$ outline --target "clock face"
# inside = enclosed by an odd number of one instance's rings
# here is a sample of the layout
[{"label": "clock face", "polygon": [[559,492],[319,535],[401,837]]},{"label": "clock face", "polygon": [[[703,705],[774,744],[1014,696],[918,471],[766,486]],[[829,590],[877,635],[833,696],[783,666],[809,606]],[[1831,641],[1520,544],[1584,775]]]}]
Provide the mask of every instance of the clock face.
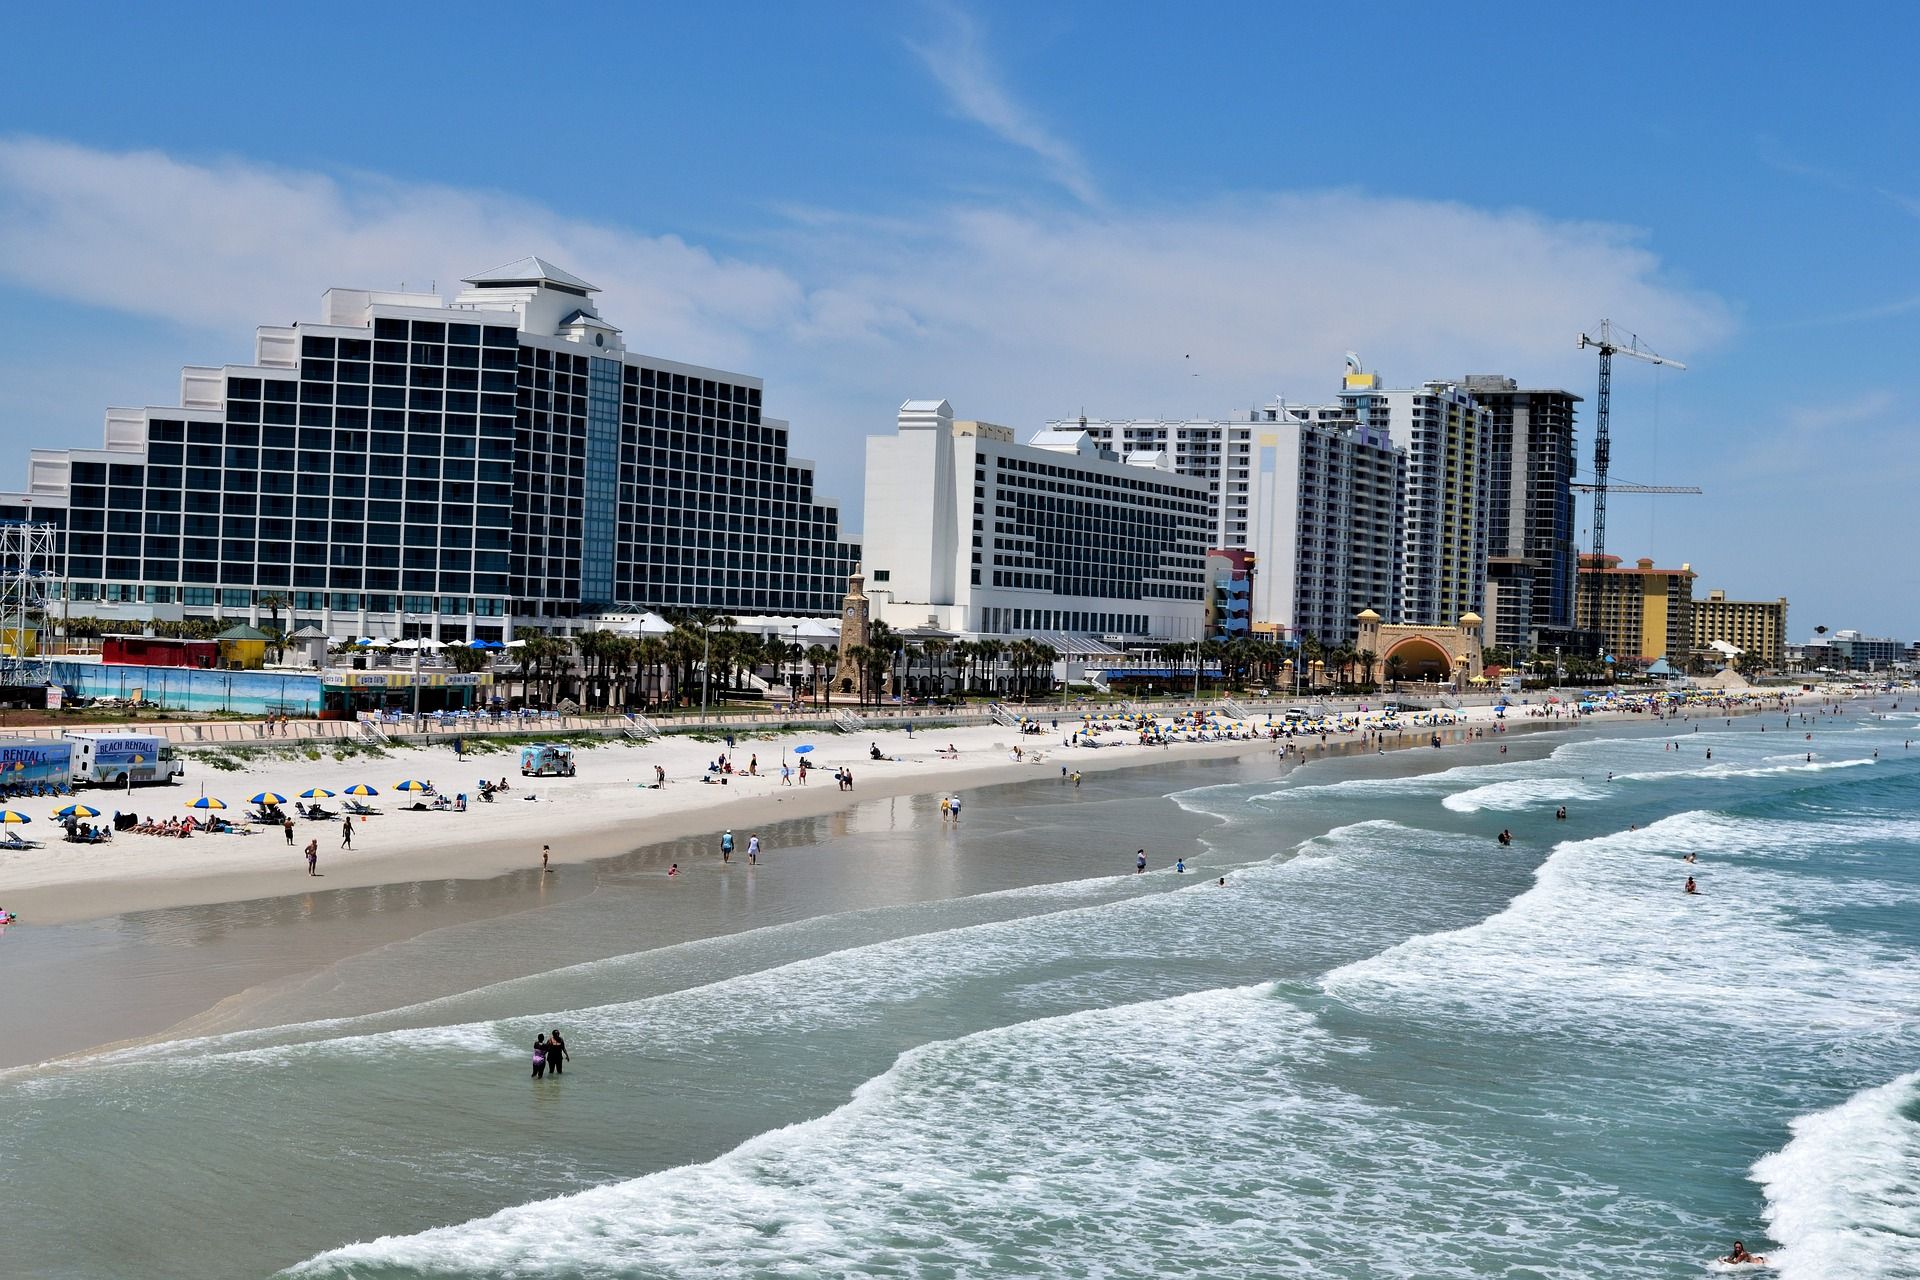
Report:
[{"label": "clock face", "polygon": [[856,613],[856,608],[852,606],[849,606],[846,611],[847,617],[852,619]]}]

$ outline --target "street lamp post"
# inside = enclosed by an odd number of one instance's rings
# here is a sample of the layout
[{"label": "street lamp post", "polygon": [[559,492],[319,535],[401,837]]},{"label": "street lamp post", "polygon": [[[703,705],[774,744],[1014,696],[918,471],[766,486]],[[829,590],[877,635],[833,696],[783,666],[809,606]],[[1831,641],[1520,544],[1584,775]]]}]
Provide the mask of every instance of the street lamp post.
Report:
[{"label": "street lamp post", "polygon": [[710,630],[703,622],[702,698],[700,716],[700,723],[704,726],[707,718],[710,686]]}]

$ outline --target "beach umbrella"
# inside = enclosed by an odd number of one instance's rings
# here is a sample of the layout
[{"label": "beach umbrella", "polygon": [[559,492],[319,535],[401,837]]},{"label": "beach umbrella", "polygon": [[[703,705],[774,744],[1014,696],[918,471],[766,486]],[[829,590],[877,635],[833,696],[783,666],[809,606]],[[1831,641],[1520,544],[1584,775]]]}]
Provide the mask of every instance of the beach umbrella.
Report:
[{"label": "beach umbrella", "polygon": [[218,810],[226,807],[223,801],[213,797],[201,796],[187,803],[186,807],[204,810]]},{"label": "beach umbrella", "polygon": [[309,800],[332,797],[337,794],[333,791],[325,788],[315,787],[301,793],[301,797]]},{"label": "beach umbrella", "polygon": [[352,796],[363,797],[375,796],[379,794],[377,789],[366,784],[355,784],[345,789],[345,794]]},{"label": "beach umbrella", "polygon": [[279,806],[287,803],[287,798],[277,793],[269,792],[263,792],[251,798],[250,803],[257,805],[270,805]]},{"label": "beach umbrella", "polygon": [[0,823],[13,824],[24,824],[33,821],[30,817],[20,812],[8,809],[9,810],[0,810]]},{"label": "beach umbrella", "polygon": [[352,642],[357,647],[371,647],[375,645],[376,641],[372,638],[362,636]]},{"label": "beach umbrella", "polygon": [[396,784],[394,789],[403,792],[410,792],[423,793],[428,790],[427,783],[415,780],[405,780]]},{"label": "beach umbrella", "polygon": [[810,744],[804,744],[793,747],[794,754],[804,754],[812,752],[815,748]]},{"label": "beach umbrella", "polygon": [[56,811],[53,816],[57,818],[93,818],[101,815],[101,811],[82,804],[75,803],[64,807]]}]

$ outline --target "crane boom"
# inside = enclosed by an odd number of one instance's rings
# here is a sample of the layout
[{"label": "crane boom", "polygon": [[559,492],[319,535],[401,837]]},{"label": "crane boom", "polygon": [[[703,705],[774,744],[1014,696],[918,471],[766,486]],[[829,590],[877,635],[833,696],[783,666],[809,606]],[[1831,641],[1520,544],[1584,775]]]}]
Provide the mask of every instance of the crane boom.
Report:
[{"label": "crane boom", "polygon": [[[1614,493],[1638,494],[1699,495],[1704,491],[1698,486],[1645,485],[1611,481],[1607,486],[1608,491]],[[1569,482],[1569,488],[1576,492],[1595,493],[1601,488],[1596,482]]]}]

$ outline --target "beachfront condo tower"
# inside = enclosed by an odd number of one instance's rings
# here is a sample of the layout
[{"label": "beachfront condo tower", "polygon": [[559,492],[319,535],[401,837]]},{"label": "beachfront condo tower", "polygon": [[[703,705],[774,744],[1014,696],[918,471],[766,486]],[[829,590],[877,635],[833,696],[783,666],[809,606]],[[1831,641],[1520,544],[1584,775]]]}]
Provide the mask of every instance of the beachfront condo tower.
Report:
[{"label": "beachfront condo tower", "polygon": [[185,368],[178,406],[108,409],[104,448],[33,450],[26,490],[0,496],[0,518],[52,522],[65,534],[60,563],[46,567],[70,601],[56,610],[129,621],[225,616],[260,622],[263,600],[281,600],[295,620],[333,636],[426,633],[449,639],[505,639],[516,625],[555,626],[617,606],[831,616],[859,551],[840,536],[837,506],[815,495],[811,463],[790,456],[788,423],[763,415],[760,379],[631,352],[594,303],[595,286],[535,256],[468,278],[459,296],[335,288],[324,295],[319,322],[260,327],[251,364]]},{"label": "beachfront condo tower", "polygon": [[1488,483],[1492,438],[1491,413],[1455,382],[1433,381],[1415,389],[1387,389],[1377,374],[1362,370],[1352,359],[1338,400],[1366,427],[1384,430],[1407,454],[1398,622],[1409,625],[1453,625],[1462,615],[1483,613],[1488,546]]},{"label": "beachfront condo tower", "polygon": [[1135,452],[1122,457],[1080,431],[1043,430],[1022,445],[1009,427],[956,418],[945,400],[913,400],[901,405],[895,434],[867,438],[864,530],[866,587],[875,615],[897,629],[932,628],[955,634],[1093,636],[1128,643],[1201,639],[1206,616],[1206,557],[1212,524],[1205,482],[1179,474],[1165,453]]},{"label": "beachfront condo tower", "polygon": [[1491,432],[1487,484],[1487,581],[1483,613],[1487,644],[1519,652],[1553,645],[1573,628],[1577,556],[1574,495],[1571,486],[1575,473],[1575,406],[1581,398],[1565,390],[1521,388],[1515,379],[1499,375],[1468,375],[1461,384],[1474,401],[1489,412]]},{"label": "beachfront condo tower", "polygon": [[1401,515],[1406,479],[1406,451],[1392,443],[1384,429],[1362,427],[1352,412],[1340,406],[1299,406],[1278,401],[1217,420],[1081,419],[1048,424],[1051,431],[1082,431],[1102,446],[1127,455],[1167,455],[1178,472],[1206,482],[1213,547],[1247,552],[1252,557],[1249,610],[1251,629],[1293,639],[1311,637],[1331,646],[1352,640],[1355,616],[1369,607],[1396,621],[1400,601]]}]

